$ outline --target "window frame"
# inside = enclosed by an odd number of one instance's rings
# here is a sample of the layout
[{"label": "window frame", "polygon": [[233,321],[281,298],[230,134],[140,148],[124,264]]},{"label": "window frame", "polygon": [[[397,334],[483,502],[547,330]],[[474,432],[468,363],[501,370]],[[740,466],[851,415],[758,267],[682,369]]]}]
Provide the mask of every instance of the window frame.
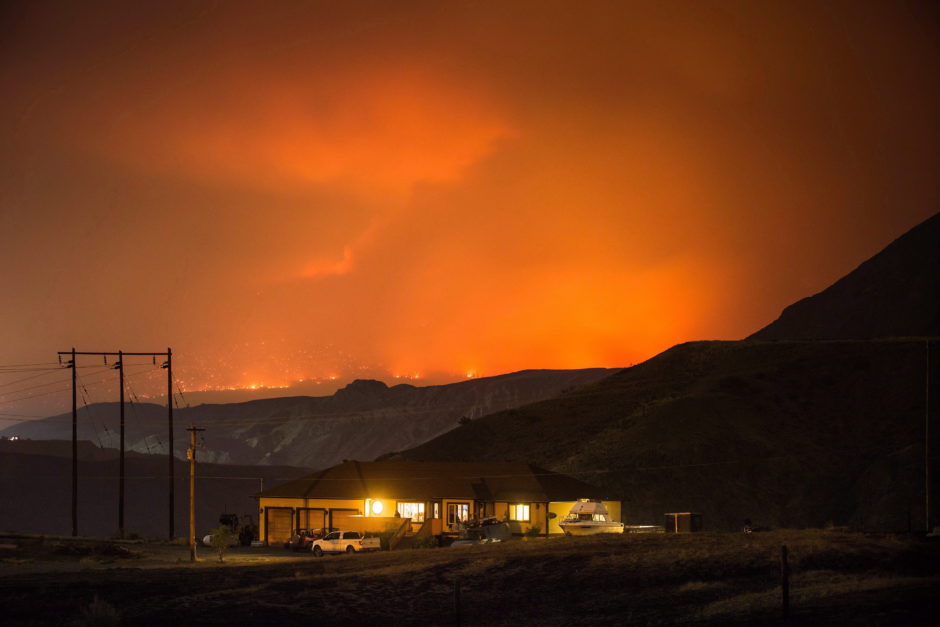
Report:
[{"label": "window frame", "polygon": [[[470,519],[470,502],[447,502],[447,524],[453,527]],[[465,517],[461,519],[457,514],[461,511],[465,512]],[[450,516],[453,512],[453,518]]]},{"label": "window frame", "polygon": [[[417,501],[396,501],[396,511],[401,518],[410,518],[413,523],[423,523],[426,519],[426,503]],[[405,516],[401,509],[401,505],[415,505],[419,506],[420,518],[412,516]]]},{"label": "window frame", "polygon": [[[508,515],[510,522],[518,522],[531,523],[531,509],[532,511],[531,503],[508,503]],[[525,508],[526,517],[524,518],[519,517],[519,508]]]}]

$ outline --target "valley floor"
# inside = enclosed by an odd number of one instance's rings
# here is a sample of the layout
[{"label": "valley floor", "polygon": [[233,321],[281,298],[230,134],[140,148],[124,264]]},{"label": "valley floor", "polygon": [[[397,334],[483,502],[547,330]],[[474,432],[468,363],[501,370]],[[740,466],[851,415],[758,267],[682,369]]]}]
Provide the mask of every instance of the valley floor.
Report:
[{"label": "valley floor", "polygon": [[167,544],[118,544],[89,541],[0,538],[0,604],[5,625],[106,624],[117,617],[122,624],[147,625],[456,624],[455,582],[459,582],[459,611],[462,625],[671,624],[781,624],[780,547],[789,549],[791,624],[936,624],[940,613],[940,542],[915,536],[858,534],[823,531],[778,531],[752,534],[705,534],[538,539],[472,547],[413,550],[321,558],[274,549],[232,549],[223,565],[206,549],[201,549],[199,563],[189,563],[187,547]]}]

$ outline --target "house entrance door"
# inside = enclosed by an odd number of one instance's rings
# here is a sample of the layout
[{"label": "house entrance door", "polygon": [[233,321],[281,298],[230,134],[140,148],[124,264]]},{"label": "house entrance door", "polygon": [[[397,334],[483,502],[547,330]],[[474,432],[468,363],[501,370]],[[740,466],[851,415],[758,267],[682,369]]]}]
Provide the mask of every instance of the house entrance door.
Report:
[{"label": "house entrance door", "polygon": [[447,518],[446,522],[448,531],[457,532],[461,524],[466,522],[470,516],[470,503],[447,503]]}]

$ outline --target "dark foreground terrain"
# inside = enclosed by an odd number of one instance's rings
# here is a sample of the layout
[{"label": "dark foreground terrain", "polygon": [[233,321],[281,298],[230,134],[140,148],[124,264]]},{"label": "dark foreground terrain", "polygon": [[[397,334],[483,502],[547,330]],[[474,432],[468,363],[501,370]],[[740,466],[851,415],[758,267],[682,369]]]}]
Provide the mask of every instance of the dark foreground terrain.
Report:
[{"label": "dark foreground terrain", "polygon": [[781,545],[790,548],[792,624],[937,624],[940,608],[940,543],[914,536],[853,534],[834,531],[779,531],[766,533],[624,536],[542,539],[474,547],[415,550],[320,558],[272,549],[233,549],[222,566],[204,549],[199,564],[190,564],[185,546],[7,538],[0,569],[0,601],[4,625],[79,625],[102,624],[165,625],[455,624],[455,581],[460,583],[460,611],[462,625],[491,624],[781,624],[779,558]]}]

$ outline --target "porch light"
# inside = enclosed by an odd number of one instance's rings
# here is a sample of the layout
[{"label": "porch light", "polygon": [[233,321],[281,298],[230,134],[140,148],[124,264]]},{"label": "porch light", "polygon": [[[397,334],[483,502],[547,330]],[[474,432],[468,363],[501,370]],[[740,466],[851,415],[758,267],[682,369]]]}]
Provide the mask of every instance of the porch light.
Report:
[{"label": "porch light", "polygon": [[383,510],[383,506],[382,502],[378,500],[374,500],[371,504],[371,510],[374,515],[380,515]]}]

